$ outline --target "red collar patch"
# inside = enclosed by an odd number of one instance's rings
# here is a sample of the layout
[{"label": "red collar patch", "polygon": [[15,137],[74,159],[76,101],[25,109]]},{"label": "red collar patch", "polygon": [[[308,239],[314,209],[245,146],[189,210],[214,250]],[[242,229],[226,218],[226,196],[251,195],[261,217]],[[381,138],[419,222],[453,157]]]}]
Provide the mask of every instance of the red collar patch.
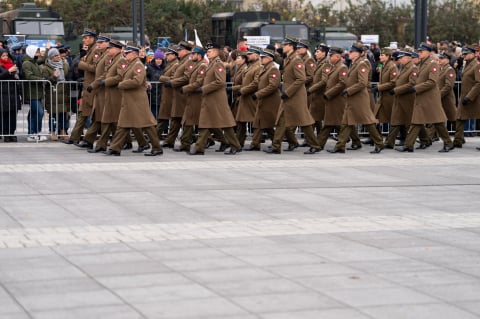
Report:
[{"label": "red collar patch", "polygon": [[412,76],[416,77],[418,75],[416,74],[418,73],[414,72],[413,71]]},{"label": "red collar patch", "polygon": [[125,64],[121,64],[121,68],[124,69],[125,69],[127,65]]},{"label": "red collar patch", "polygon": [[98,53],[97,55],[96,53],[94,56],[95,59],[99,57]]},{"label": "red collar patch", "polygon": [[189,69],[192,69],[193,67],[193,65],[189,65]]},{"label": "red collar patch", "polygon": [[203,75],[204,74],[204,70],[200,70],[200,72],[199,73]]},{"label": "red collar patch", "polygon": [[325,70],[325,73],[329,73],[330,71],[329,67],[328,69],[327,67]]},{"label": "red collar patch", "polygon": [[393,72],[392,75],[393,76],[395,77],[397,74],[396,72]]}]

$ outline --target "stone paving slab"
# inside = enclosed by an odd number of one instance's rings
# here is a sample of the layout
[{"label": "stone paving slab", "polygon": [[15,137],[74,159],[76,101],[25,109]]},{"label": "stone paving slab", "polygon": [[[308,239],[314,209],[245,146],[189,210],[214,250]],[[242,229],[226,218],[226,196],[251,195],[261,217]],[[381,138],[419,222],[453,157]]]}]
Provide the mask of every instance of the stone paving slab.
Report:
[{"label": "stone paving slab", "polygon": [[366,146],[359,151],[333,155],[322,152],[313,156],[305,156],[300,150],[272,157],[261,152],[242,152],[239,156],[227,157],[210,149],[204,157],[192,157],[166,150],[164,156],[152,159],[128,152],[115,159],[58,143],[0,144],[0,183],[4,185],[0,197],[0,318],[126,318],[299,319],[480,318],[480,204],[480,165],[477,138],[468,138],[464,148],[440,155],[437,146],[410,154],[386,151],[378,156],[369,154]]}]

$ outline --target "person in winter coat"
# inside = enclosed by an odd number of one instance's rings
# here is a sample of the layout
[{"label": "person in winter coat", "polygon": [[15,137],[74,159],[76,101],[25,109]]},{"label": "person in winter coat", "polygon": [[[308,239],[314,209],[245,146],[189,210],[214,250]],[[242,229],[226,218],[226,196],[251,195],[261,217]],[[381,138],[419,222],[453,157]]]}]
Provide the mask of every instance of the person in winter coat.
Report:
[{"label": "person in winter coat", "polygon": [[147,77],[147,81],[155,83],[149,83],[149,89],[150,87],[149,95],[149,99],[151,111],[155,118],[159,117],[158,116],[158,112],[161,99],[162,90],[159,81],[160,76],[164,73],[165,65],[165,57],[163,51],[159,49],[157,49],[154,54],[152,60],[146,65]]},{"label": "person in winter coat", "polygon": [[0,135],[4,136],[4,142],[17,142],[17,137],[12,135],[15,134],[17,117],[17,111],[20,107],[20,93],[18,85],[13,81],[18,79],[18,69],[8,51],[4,49],[0,49],[0,94],[1,98],[0,109]]}]

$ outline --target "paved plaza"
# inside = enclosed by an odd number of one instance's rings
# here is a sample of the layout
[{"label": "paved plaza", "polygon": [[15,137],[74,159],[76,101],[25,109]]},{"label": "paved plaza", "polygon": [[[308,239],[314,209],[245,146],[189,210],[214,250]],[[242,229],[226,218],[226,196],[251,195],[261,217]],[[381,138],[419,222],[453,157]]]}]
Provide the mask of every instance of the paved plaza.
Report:
[{"label": "paved plaza", "polygon": [[[27,143],[22,138],[19,143],[0,144],[0,318],[81,319],[187,318],[198,319],[467,319],[480,318],[480,152],[474,148],[480,145],[480,138],[468,138],[464,148],[445,154],[436,152],[442,147],[438,142],[426,150],[404,153],[389,150],[373,155],[369,146],[342,154],[330,154],[324,151],[314,155],[303,155],[303,148],[273,156],[262,152],[243,152],[235,156],[227,156],[208,148],[205,156],[190,156],[167,149],[162,157],[148,157],[125,150],[120,157],[91,154],[74,146],[51,142]],[[326,148],[334,146],[331,139]]]}]

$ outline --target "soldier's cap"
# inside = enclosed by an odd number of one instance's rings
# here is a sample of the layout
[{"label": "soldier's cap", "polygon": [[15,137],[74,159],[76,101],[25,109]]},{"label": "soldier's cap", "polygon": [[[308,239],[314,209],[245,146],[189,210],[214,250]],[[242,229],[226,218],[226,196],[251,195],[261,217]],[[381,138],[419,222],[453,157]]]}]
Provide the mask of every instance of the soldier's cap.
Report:
[{"label": "soldier's cap", "polygon": [[101,33],[98,36],[96,43],[101,42],[109,42],[111,40],[109,35]]},{"label": "soldier's cap", "polygon": [[140,49],[139,47],[131,45],[127,45],[125,48],[124,52],[126,53],[135,52],[139,53]]},{"label": "soldier's cap", "polygon": [[95,38],[97,37],[97,33],[93,30],[89,29],[84,29],[83,34],[81,35],[82,37],[86,36],[90,36]]},{"label": "soldier's cap", "polygon": [[440,59],[446,59],[450,60],[451,57],[446,53],[444,52],[438,55],[439,60]]},{"label": "soldier's cap", "polygon": [[109,43],[108,49],[109,48],[113,48],[113,47],[121,49],[125,46],[118,40],[112,39],[111,39]]},{"label": "soldier's cap", "polygon": [[339,54],[342,55],[344,51],[342,48],[338,47],[330,47],[329,51],[329,55],[335,54]]},{"label": "soldier's cap", "polygon": [[298,45],[298,41],[295,37],[288,35],[287,34],[282,42],[282,45],[292,45],[296,47]]},{"label": "soldier's cap", "polygon": [[184,50],[192,51],[192,47],[188,42],[184,41],[180,41],[177,46],[177,51]]},{"label": "soldier's cap", "polygon": [[391,48],[385,47],[381,49],[381,54],[392,56],[392,52],[393,53]]},{"label": "soldier's cap", "polygon": [[353,44],[352,45],[350,49],[351,52],[356,52],[363,53],[364,51],[364,49],[363,44],[355,43]]},{"label": "soldier's cap", "polygon": [[417,49],[417,51],[427,51],[431,52],[432,51],[432,47],[426,43],[422,42]]},{"label": "soldier's cap", "polygon": [[275,58],[275,51],[270,49],[265,48],[265,50],[264,48],[260,54],[260,57],[270,57]]},{"label": "soldier's cap", "polygon": [[173,45],[169,47],[168,47],[165,53],[165,55],[172,54],[178,55],[177,48],[177,47]]},{"label": "soldier's cap", "polygon": [[300,48],[304,48],[308,49],[310,45],[308,41],[303,39],[298,39],[297,48],[297,49]]},{"label": "soldier's cap", "polygon": [[476,51],[474,46],[472,45],[465,45],[467,46],[463,46],[462,49],[461,54],[464,55],[470,53],[475,53]]},{"label": "soldier's cap", "polygon": [[400,58],[405,56],[410,57],[412,57],[412,53],[410,52],[405,51],[401,50],[394,53],[396,53],[395,55],[396,59],[400,59]]},{"label": "soldier's cap", "polygon": [[255,53],[260,55],[262,52],[262,48],[255,46],[251,45],[248,49],[247,54],[250,54]]},{"label": "soldier's cap", "polygon": [[206,54],[206,53],[203,47],[195,45],[192,49],[192,53],[197,53],[203,56]]},{"label": "soldier's cap", "polygon": [[328,45],[322,43],[318,44],[315,48],[315,50],[317,50],[328,53],[330,49],[330,47]]},{"label": "soldier's cap", "polygon": [[206,44],[205,47],[206,50],[215,49],[219,49],[221,48],[220,45],[219,45],[216,43],[210,42]]},{"label": "soldier's cap", "polygon": [[412,52],[411,55],[412,58],[419,58],[419,56],[418,52]]}]

